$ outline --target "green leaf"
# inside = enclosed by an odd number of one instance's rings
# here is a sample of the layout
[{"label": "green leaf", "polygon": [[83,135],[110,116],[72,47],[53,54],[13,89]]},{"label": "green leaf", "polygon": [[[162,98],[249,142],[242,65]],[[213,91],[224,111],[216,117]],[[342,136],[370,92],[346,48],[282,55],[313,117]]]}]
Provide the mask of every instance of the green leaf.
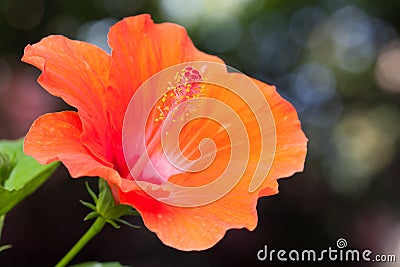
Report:
[{"label": "green leaf", "polygon": [[83,263],[80,263],[69,267],[130,267],[128,266],[122,265],[118,262],[109,262],[105,263],[95,262],[87,262]]},{"label": "green leaf", "polygon": [[[8,158],[8,163],[11,168],[6,177],[1,177],[0,192],[0,215],[7,213],[10,210],[17,204],[31,194],[51,176],[59,165],[57,162],[45,165],[41,165],[34,159],[28,156],[23,153],[23,138],[15,141],[10,141],[4,140],[0,141],[0,153],[4,155]],[[3,165],[3,169],[7,169],[8,167]]]},{"label": "green leaf", "polygon": [[13,166],[13,162],[9,155],[2,151],[0,151],[0,185],[4,185],[5,180],[8,178],[12,170]]},{"label": "green leaf", "polygon": [[4,245],[0,246],[0,252],[4,251],[5,250],[9,249],[13,246],[9,245]]}]

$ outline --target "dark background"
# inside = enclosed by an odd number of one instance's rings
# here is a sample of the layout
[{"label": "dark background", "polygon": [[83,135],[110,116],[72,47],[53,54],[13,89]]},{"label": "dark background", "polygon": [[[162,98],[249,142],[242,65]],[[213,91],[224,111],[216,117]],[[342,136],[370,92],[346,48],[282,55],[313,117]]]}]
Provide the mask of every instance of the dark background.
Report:
[{"label": "dark background", "polygon": [[[400,1],[352,1],[330,0],[315,1],[253,0],[166,0],[162,1],[112,0],[0,0],[0,138],[18,138],[24,136],[35,118],[44,113],[69,108],[62,101],[49,95],[37,85],[36,79],[39,73],[36,69],[20,62],[25,45],[36,42],[50,34],[62,34],[71,38],[88,41],[107,49],[106,36],[109,26],[123,17],[143,13],[151,13],[156,22],[173,21],[185,26],[197,47],[205,52],[222,57],[226,63],[251,76],[276,85],[282,95],[293,103],[297,109],[304,129],[310,141],[305,171],[288,179],[280,180],[280,194],[260,199],[258,204],[259,224],[255,231],[230,230],[216,246],[204,252],[181,252],[163,245],[147,228],[115,230],[108,226],[79,254],[74,263],[90,260],[118,261],[131,266],[303,266],[307,263],[258,262],[256,252],[266,244],[271,249],[335,248],[337,238],[346,238],[349,248],[370,249],[376,254],[396,254],[400,262],[400,66]],[[91,224],[82,220],[88,210],[78,203],[79,199],[90,200],[84,188],[84,179],[71,180],[65,168],[60,168],[54,176],[33,195],[20,204],[7,215],[2,244],[13,244],[12,249],[0,253],[0,266],[53,266]],[[331,266],[400,266],[395,263],[348,263],[334,262]],[[140,217],[132,220],[141,226]]]}]

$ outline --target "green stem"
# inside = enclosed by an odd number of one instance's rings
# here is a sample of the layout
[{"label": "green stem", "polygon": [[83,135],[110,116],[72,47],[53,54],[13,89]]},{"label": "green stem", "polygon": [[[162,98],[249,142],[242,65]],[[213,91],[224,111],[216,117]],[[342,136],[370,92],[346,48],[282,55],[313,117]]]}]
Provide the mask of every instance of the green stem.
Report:
[{"label": "green stem", "polygon": [[[4,223],[6,215],[4,214],[2,215],[0,215],[0,239],[1,241],[2,232],[4,225]],[[7,249],[11,248],[11,245],[0,245],[0,252],[1,252]]]},{"label": "green stem", "polygon": [[106,223],[105,219],[101,217],[98,217],[89,229],[71,249],[58,263],[55,267],[65,267],[82,249],[94,236],[100,232]]},{"label": "green stem", "polygon": [[5,214],[1,215],[0,216],[0,239],[1,241],[2,232],[4,224],[5,218]]}]

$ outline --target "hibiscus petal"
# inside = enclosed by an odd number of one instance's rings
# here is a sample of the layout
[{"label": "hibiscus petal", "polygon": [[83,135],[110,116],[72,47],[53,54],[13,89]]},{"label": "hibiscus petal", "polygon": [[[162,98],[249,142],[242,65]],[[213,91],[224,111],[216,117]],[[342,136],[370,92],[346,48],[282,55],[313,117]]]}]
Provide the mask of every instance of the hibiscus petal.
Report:
[{"label": "hibiscus petal", "polygon": [[[296,111],[294,107],[277,93],[275,88],[255,79],[252,79],[262,91],[267,99],[274,117],[275,122],[276,134],[277,139],[274,160],[266,182],[267,183],[273,180],[290,176],[297,172],[303,171],[307,150],[307,142],[308,140],[301,128],[301,125]],[[264,196],[271,195],[270,189],[266,188],[260,191],[259,195]],[[276,194],[278,191],[278,186],[276,183]]]},{"label": "hibiscus petal", "polygon": [[199,51],[193,44],[184,28],[178,25],[171,23],[154,24],[149,14],[145,14],[126,18],[111,27],[108,37],[110,46],[112,49],[112,62],[110,76],[110,81],[113,87],[108,93],[112,95],[111,99],[115,99],[119,103],[110,103],[109,109],[112,117],[117,129],[122,129],[122,125],[124,114],[130,100],[135,92],[141,84],[153,75],[162,70],[169,67],[183,62],[194,61],[209,61],[223,63],[220,58]]},{"label": "hibiscus petal", "polygon": [[[141,214],[146,226],[155,233],[165,244],[181,250],[203,250],[211,247],[221,239],[227,230],[237,228],[246,228],[253,231],[257,224],[256,204],[259,197],[278,193],[278,186],[277,179],[289,176],[303,169],[306,152],[307,139],[301,129],[300,123],[295,110],[291,104],[285,100],[276,92],[275,87],[267,85],[257,80],[253,80],[265,96],[271,108],[276,128],[276,153],[269,174],[260,187],[255,192],[249,193],[249,185],[257,163],[259,159],[259,149],[251,149],[250,162],[245,174],[232,191],[216,201],[200,207],[179,207],[168,205],[150,198],[143,192],[128,190],[129,186],[121,187],[119,193],[121,203],[133,205]],[[228,94],[217,95],[221,100],[232,101],[236,104],[235,109],[239,111],[248,125],[245,127],[252,131],[249,135],[249,142],[257,147],[260,136],[253,133],[257,126],[253,122],[245,105],[238,105],[239,101]],[[175,183],[180,183],[179,178],[183,179],[187,186],[190,179],[197,176],[199,180],[199,174],[194,175],[185,175],[172,177]],[[202,132],[215,133],[215,129],[206,129],[210,124],[203,124]],[[198,136],[199,127],[191,127],[194,131],[190,136]],[[202,174],[213,175],[207,172]],[[206,180],[211,177],[205,177]]]},{"label": "hibiscus petal", "polygon": [[203,250],[211,247],[221,240],[228,229],[239,228],[245,227],[249,229],[254,229],[257,223],[257,213],[255,209],[257,198],[250,198],[246,195],[240,196],[233,198],[224,198],[216,202],[201,207],[191,208],[174,207],[149,198],[145,193],[137,191],[123,192],[120,189],[119,194],[121,203],[129,204],[136,203],[135,207],[141,214],[147,228],[156,233],[163,243],[174,248],[187,251],[194,250]]},{"label": "hibiscus petal", "polygon": [[[38,81],[51,93],[61,97],[68,103],[78,108],[79,115],[74,112],[64,112],[44,115],[35,121],[25,140],[25,152],[43,163],[58,160],[63,162],[73,177],[86,176],[100,176],[106,179],[114,190],[119,187],[118,198],[121,203],[132,205],[140,212],[147,227],[156,233],[165,244],[183,250],[199,250],[209,248],[220,240],[228,229],[245,227],[252,231],[256,226],[257,222],[256,206],[258,197],[278,193],[278,178],[290,176],[295,172],[303,169],[307,139],[302,131],[294,108],[277,94],[274,88],[255,80],[254,81],[263,92],[271,108],[276,127],[276,152],[270,172],[260,188],[250,194],[249,185],[258,159],[260,142],[254,129],[249,136],[249,142],[259,144],[251,151],[249,167],[239,183],[224,197],[206,205],[195,207],[176,207],[157,201],[138,188],[134,180],[129,180],[128,174],[123,180],[109,159],[115,157],[121,166],[125,163],[121,148],[121,132],[123,119],[126,108],[133,94],[144,81],[157,72],[168,67],[182,62],[199,60],[223,63],[219,58],[197,51],[183,27],[170,23],[154,24],[148,14],[125,19],[112,27],[109,36],[110,45],[113,49],[110,71],[110,57],[100,49],[85,43],[74,41],[58,36],[51,36],[32,46],[26,48],[23,60],[36,66],[43,71]],[[238,106],[239,113],[249,121],[246,129],[252,129],[251,115],[242,111],[242,107]],[[216,132],[209,124],[205,124],[201,131]],[[186,179],[190,184],[192,176],[180,177],[175,180]],[[234,99],[222,94],[221,100]],[[113,122],[108,124],[109,115]],[[160,194],[169,192],[160,190]]]},{"label": "hibiscus petal", "polygon": [[82,132],[82,124],[77,112],[70,111],[46,114],[40,117],[34,122],[25,138],[24,145],[24,152],[33,157],[40,163],[45,164],[55,161],[62,161],[69,171],[72,177],[91,176],[98,176],[103,177],[112,183],[118,185],[121,179],[118,173],[112,168],[111,164],[105,165],[97,160],[91,153],[82,143],[80,139]]},{"label": "hibiscus petal", "polygon": [[62,36],[50,36],[33,45],[28,45],[25,49],[22,61],[34,65],[42,71],[38,81],[49,93],[60,97],[69,104],[77,108],[82,122],[83,132],[81,138],[88,148],[101,160],[106,161],[106,156],[108,152],[107,137],[107,118],[105,110],[105,92],[108,86],[108,78],[110,66],[110,56],[105,52],[96,46],[83,42],[71,40]]}]

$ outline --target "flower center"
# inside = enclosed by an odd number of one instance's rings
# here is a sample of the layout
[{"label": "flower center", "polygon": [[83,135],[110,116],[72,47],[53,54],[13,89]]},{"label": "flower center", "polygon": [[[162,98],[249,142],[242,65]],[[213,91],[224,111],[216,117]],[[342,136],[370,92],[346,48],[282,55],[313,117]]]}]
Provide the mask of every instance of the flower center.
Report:
[{"label": "flower center", "polygon": [[[159,113],[155,118],[155,122],[159,122],[165,120],[169,113],[172,115],[178,110],[178,105],[188,100],[198,98],[205,95],[205,88],[203,83],[204,79],[201,74],[198,70],[192,67],[185,67],[181,72],[177,72],[176,74],[174,83],[169,82],[168,91],[164,94],[159,102],[158,102],[156,107]],[[184,114],[188,117],[192,112],[196,111],[196,107],[192,105],[188,105]],[[173,121],[176,121],[176,118],[173,118]],[[179,118],[182,120],[185,118]]]}]

